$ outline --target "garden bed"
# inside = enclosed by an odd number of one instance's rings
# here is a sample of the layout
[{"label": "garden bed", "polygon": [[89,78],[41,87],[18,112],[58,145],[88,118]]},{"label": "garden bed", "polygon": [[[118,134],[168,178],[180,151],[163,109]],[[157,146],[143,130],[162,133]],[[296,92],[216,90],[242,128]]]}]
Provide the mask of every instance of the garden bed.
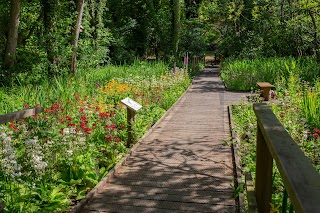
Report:
[{"label": "garden bed", "polygon": [[[63,212],[83,199],[89,193],[88,197],[93,195],[92,189],[109,173],[114,173],[112,169],[130,150],[125,146],[127,137],[126,128],[126,110],[120,102],[124,97],[130,97],[144,106],[138,111],[136,121],[133,126],[134,140],[138,141],[148,130],[177,100],[190,84],[190,78],[187,73],[180,69],[174,72],[167,70],[163,64],[152,64],[143,63],[130,67],[118,67],[118,71],[112,67],[107,70],[103,70],[69,79],[56,78],[53,87],[49,87],[46,82],[33,90],[29,89],[30,95],[22,98],[16,90],[9,91],[1,90],[5,102],[15,97],[15,104],[24,103],[26,108],[38,104],[43,106],[44,110],[42,114],[20,121],[1,126],[1,133],[0,144],[1,148],[0,159],[1,163],[0,178],[0,200],[4,201],[5,207],[4,212]],[[15,111],[15,105],[11,103],[4,112]],[[114,79],[109,75],[114,72]],[[99,188],[103,186],[100,182]]]}]

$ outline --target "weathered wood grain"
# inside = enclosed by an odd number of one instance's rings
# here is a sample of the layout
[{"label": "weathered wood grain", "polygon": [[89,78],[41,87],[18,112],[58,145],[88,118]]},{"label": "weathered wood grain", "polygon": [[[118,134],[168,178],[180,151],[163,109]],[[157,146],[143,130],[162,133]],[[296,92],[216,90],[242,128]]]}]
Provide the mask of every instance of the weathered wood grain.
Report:
[{"label": "weathered wood grain", "polygon": [[[316,212],[320,212],[320,176],[311,163],[288,133],[267,104],[259,103],[254,105],[254,110],[257,117],[257,121],[270,153],[275,161],[294,208],[295,212],[308,212],[312,213]],[[256,194],[258,190],[256,187]],[[258,198],[256,202],[259,202]]]},{"label": "weathered wood grain", "polygon": [[0,124],[5,124],[3,123],[11,122],[28,117],[38,114],[44,111],[42,107],[33,107],[35,108],[31,108],[18,111],[3,115],[0,115]]}]

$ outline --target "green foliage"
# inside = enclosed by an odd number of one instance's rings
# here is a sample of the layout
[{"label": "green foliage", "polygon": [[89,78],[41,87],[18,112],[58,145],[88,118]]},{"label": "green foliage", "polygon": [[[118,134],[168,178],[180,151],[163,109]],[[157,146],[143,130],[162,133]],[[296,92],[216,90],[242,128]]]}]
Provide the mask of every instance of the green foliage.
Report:
[{"label": "green foliage", "polygon": [[257,88],[256,82],[265,81],[273,84],[281,77],[288,78],[291,73],[298,75],[301,79],[310,82],[312,85],[320,75],[319,65],[314,59],[310,58],[301,58],[297,59],[291,58],[270,58],[248,59],[244,59],[238,60],[230,58],[224,61],[221,72],[221,76],[228,90],[240,90],[249,91]]},{"label": "green foliage", "polygon": [[198,19],[187,19],[189,20],[185,20],[181,37],[180,46],[181,52],[186,53],[184,52],[189,52],[190,58],[194,55],[197,56],[202,56],[204,53],[208,44],[206,40],[206,34],[205,23]]},{"label": "green foliage", "polygon": [[213,42],[219,45],[219,52],[227,56],[235,56],[245,58],[252,58],[262,56],[272,57],[275,56],[315,56],[318,60],[320,59],[319,44],[320,23],[319,2],[315,0],[307,1],[283,1],[267,0],[257,1],[251,0],[247,1],[229,0],[203,0],[200,6],[199,13],[202,20],[212,23],[213,27],[211,32],[219,32],[219,37]]}]

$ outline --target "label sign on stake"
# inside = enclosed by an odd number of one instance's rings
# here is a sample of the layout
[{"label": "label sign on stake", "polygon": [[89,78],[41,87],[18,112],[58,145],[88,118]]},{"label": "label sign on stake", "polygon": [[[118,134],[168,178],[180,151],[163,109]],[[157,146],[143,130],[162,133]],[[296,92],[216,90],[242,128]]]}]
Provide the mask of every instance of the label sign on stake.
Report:
[{"label": "label sign on stake", "polygon": [[135,111],[137,111],[143,107],[138,103],[131,99],[127,97],[128,98],[126,98],[120,101],[122,102],[122,103],[131,109]]},{"label": "label sign on stake", "polygon": [[128,135],[127,142],[127,148],[128,146],[129,148],[133,141],[132,124],[133,123],[136,111],[137,111],[143,107],[140,104],[129,98],[126,98],[120,101],[127,107],[127,123],[128,121],[127,130]]}]

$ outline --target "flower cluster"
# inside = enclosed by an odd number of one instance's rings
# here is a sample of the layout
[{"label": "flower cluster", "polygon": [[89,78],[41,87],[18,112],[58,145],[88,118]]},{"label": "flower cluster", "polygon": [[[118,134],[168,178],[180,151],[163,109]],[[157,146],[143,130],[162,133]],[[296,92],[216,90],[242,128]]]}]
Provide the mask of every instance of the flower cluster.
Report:
[{"label": "flower cluster", "polygon": [[12,178],[13,180],[16,178],[21,176],[21,170],[22,166],[16,161],[18,160],[13,146],[13,143],[10,136],[5,133],[1,133],[0,136],[0,146],[1,148],[0,153],[1,157],[0,162],[1,162],[0,166],[2,170],[6,176]]},{"label": "flower cluster", "polygon": [[33,168],[35,173],[40,177],[44,174],[45,170],[44,172],[45,168],[49,165],[44,161],[44,155],[42,151],[42,146],[41,146],[37,137],[32,138],[34,139],[29,139],[25,141],[26,152],[30,162],[30,166]]}]

